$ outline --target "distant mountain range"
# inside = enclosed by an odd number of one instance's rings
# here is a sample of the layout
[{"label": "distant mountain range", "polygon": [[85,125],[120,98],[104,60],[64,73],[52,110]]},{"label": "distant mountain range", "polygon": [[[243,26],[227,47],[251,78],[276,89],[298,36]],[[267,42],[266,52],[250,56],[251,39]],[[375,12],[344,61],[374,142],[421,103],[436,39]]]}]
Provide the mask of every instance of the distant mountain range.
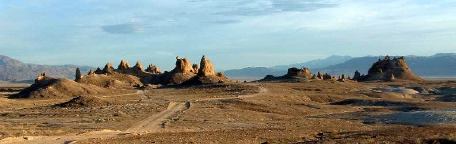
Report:
[{"label": "distant mountain range", "polygon": [[[243,79],[247,80],[260,79],[267,75],[275,75],[277,76],[286,74],[288,67],[309,67],[314,73],[319,71],[337,75],[344,74],[352,75],[357,70],[366,74],[371,65],[375,62],[380,58],[383,58],[383,56],[350,57],[348,56],[331,56],[324,59],[313,60],[308,62],[290,65],[286,65],[269,67],[252,67],[240,69],[230,70],[225,71],[226,75],[234,79]],[[443,53],[430,56],[406,56],[406,60],[412,70],[417,74],[421,76],[430,77],[452,77],[456,76],[456,53]]]},{"label": "distant mountain range", "polygon": [[54,77],[63,78],[63,77],[68,78],[74,78],[76,68],[79,67],[81,68],[81,71],[86,72],[92,68],[88,66],[65,65],[56,66],[48,65],[27,64],[9,57],[7,56],[0,55],[0,81],[21,82],[29,82],[34,79],[35,79],[38,74],[45,71],[47,75]]}]

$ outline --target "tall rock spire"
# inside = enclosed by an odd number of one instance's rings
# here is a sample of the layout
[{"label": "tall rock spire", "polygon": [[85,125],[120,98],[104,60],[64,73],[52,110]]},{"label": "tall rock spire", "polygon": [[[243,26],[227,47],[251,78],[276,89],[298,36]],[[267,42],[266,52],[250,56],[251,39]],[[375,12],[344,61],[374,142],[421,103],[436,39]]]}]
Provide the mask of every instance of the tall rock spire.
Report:
[{"label": "tall rock spire", "polygon": [[203,56],[200,63],[200,67],[198,72],[198,76],[212,76],[216,74],[215,71],[215,69],[213,65],[210,60],[205,57],[207,56]]},{"label": "tall rock spire", "polygon": [[76,82],[80,81],[82,77],[81,72],[79,66],[77,69],[76,67],[75,80]]}]

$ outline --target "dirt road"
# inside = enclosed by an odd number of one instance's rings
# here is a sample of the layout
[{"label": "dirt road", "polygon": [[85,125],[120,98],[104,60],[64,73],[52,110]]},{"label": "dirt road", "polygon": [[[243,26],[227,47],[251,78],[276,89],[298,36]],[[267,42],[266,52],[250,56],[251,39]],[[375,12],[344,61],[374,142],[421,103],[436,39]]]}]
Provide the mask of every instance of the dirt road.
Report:
[{"label": "dirt road", "polygon": [[[170,102],[167,109],[157,114],[155,114],[139,122],[128,129],[124,131],[104,130],[85,133],[79,134],[73,134],[58,136],[31,136],[11,137],[0,140],[0,144],[14,144],[19,143],[42,144],[63,144],[70,143],[92,139],[105,139],[115,137],[119,135],[134,134],[143,134],[160,132],[164,126],[164,123],[171,117],[190,108],[191,102]],[[261,87],[259,93],[248,95],[244,95],[232,98],[211,98],[199,100],[197,101],[205,101],[220,100],[240,98],[246,98],[255,97],[263,94],[268,92],[267,88]],[[134,94],[146,96],[144,91],[138,91],[135,93],[126,94],[118,95],[114,96],[136,95]],[[108,97],[114,97],[113,95]]]},{"label": "dirt road", "polygon": [[190,102],[171,102],[166,110],[159,113],[151,116],[140,122],[134,125],[130,128],[125,131],[102,130],[79,134],[74,134],[59,136],[29,136],[13,137],[7,138],[0,140],[0,144],[16,144],[20,143],[41,144],[63,144],[92,139],[97,138],[103,139],[115,137],[119,135],[132,134],[143,134],[156,132],[160,130],[164,122],[170,117],[189,108],[190,106]]},{"label": "dirt road", "polygon": [[125,131],[126,133],[139,134],[153,133],[158,131],[164,126],[164,122],[170,117],[177,113],[185,110],[189,108],[190,108],[190,102],[179,103],[175,102],[171,102],[166,110],[163,111],[157,114],[151,116],[136,124],[132,127],[128,129]]}]

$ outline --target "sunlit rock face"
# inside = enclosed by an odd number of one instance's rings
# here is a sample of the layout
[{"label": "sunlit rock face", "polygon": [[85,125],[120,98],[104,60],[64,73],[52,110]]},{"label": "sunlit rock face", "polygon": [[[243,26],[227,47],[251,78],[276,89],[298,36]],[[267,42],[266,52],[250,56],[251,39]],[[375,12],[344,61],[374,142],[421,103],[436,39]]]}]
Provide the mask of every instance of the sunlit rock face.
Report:
[{"label": "sunlit rock face", "polygon": [[403,80],[421,81],[423,79],[418,76],[412,72],[412,71],[407,64],[404,57],[398,57],[392,58],[388,56],[387,55],[384,59],[380,59],[372,65],[372,66],[369,70],[367,75],[360,78],[361,81],[380,80],[384,81]]}]

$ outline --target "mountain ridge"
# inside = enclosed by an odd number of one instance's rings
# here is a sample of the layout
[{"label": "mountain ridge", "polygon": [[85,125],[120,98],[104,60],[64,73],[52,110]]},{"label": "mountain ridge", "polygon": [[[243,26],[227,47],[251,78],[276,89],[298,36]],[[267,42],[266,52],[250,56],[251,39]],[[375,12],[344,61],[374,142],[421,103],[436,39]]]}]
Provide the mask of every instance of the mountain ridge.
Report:
[{"label": "mountain ridge", "polygon": [[66,65],[44,65],[24,63],[20,61],[4,55],[0,55],[0,81],[21,82],[28,82],[34,79],[40,73],[45,72],[47,75],[58,78],[70,78],[70,79],[74,78],[75,70],[79,67],[81,71],[86,72],[93,68],[89,66],[81,66],[68,64]]}]

